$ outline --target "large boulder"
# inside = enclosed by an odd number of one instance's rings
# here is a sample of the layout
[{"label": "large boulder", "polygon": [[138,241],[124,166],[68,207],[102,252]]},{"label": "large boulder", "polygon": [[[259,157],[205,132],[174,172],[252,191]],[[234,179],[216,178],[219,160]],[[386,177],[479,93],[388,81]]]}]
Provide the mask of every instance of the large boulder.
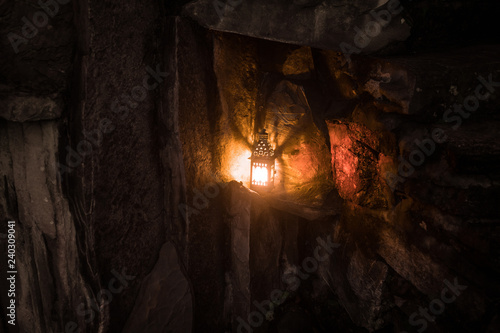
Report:
[{"label": "large boulder", "polygon": [[270,2],[265,0],[249,1],[238,0],[225,2],[208,0],[198,0],[185,5],[185,12],[203,26],[213,30],[228,32],[293,44],[310,46],[325,49],[342,50],[348,55],[352,53],[369,53],[380,50],[395,42],[403,41],[409,36],[410,26],[401,18],[402,6],[398,0],[382,1],[349,1],[345,0],[327,1],[291,1],[283,0]]}]

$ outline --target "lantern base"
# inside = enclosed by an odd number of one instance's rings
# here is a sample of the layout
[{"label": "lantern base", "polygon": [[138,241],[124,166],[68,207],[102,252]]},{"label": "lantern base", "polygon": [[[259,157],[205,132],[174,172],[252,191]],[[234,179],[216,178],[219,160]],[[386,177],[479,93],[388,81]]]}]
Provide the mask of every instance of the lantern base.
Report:
[{"label": "lantern base", "polygon": [[274,187],[273,185],[266,186],[252,185],[251,184],[250,189],[251,189],[257,192],[262,192],[264,193],[271,192]]}]

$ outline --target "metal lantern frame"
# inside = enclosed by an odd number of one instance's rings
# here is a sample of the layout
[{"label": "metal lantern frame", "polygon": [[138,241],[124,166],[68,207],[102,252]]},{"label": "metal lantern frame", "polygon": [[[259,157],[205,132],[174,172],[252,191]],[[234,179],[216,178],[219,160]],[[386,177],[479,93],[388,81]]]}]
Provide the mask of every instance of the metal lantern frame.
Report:
[{"label": "metal lantern frame", "polygon": [[[271,190],[274,186],[275,164],[275,152],[268,140],[269,136],[265,129],[263,129],[259,132],[257,141],[254,145],[252,152],[251,161],[250,188],[257,190]],[[267,182],[262,181],[255,179],[257,169],[265,168],[267,175]]]}]

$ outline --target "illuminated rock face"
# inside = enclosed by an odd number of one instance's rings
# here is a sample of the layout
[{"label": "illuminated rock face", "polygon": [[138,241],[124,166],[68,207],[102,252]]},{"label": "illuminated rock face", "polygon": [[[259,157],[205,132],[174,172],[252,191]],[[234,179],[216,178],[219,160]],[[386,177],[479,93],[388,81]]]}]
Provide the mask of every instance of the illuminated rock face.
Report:
[{"label": "illuminated rock face", "polygon": [[339,190],[339,194],[345,199],[350,199],[353,201],[359,201],[360,192],[362,191],[362,187],[360,173],[361,173],[359,160],[354,151],[354,146],[355,142],[350,138],[346,124],[342,124],[336,125],[329,122],[330,137],[332,156],[332,167],[334,171],[334,177],[336,185]]},{"label": "illuminated rock face", "polygon": [[332,182],[329,157],[330,153],[327,146],[325,138],[314,123],[312,111],[305,94],[304,88],[289,81],[281,81],[276,85],[267,101],[265,108],[265,125],[269,132],[271,138],[276,145],[277,165],[277,174],[275,182],[276,193],[282,193],[291,199],[312,204],[317,203],[331,190]]},{"label": "illuminated rock face", "polygon": [[363,125],[353,122],[335,122],[327,121],[329,131],[332,157],[332,169],[334,174],[333,178],[337,188],[341,197],[347,200],[360,205],[373,208],[387,208],[388,204],[384,196],[384,183],[379,173],[380,144],[376,134]]},{"label": "illuminated rock face", "polygon": [[[472,167],[464,161],[472,158],[473,145],[484,156],[485,146],[496,152],[491,127],[484,125],[465,126],[463,137],[470,137],[484,127],[484,133],[466,143],[448,129],[444,130],[450,139],[449,145],[438,146],[447,153],[435,155],[393,189],[389,175],[398,173],[400,158],[408,159],[416,145],[415,140],[424,140],[445,111],[432,97],[424,106],[424,96],[434,96],[433,88],[440,80],[439,68],[456,63],[445,56],[435,55],[435,64],[429,69],[433,76],[426,76],[423,70],[413,71],[429,65],[428,59],[399,59],[395,61],[362,59],[344,66],[339,55],[330,51],[318,51],[308,73],[302,60],[296,74],[281,63],[293,63],[284,55],[274,54],[274,66],[269,58],[261,59],[262,45],[250,38],[242,50],[247,50],[252,42],[259,51],[249,58],[257,67],[245,65],[241,68],[265,68],[270,72],[256,74],[262,80],[257,92],[255,118],[256,128],[266,127],[279,153],[276,192],[283,191],[291,201],[313,206],[315,202],[300,199],[315,197],[307,194],[301,198],[301,186],[319,184],[324,185],[330,193],[324,197],[313,191],[324,206],[339,201],[344,208],[339,222],[331,217],[324,219],[336,227],[327,230],[341,243],[345,244],[344,252],[334,254],[321,270],[318,289],[332,287],[354,324],[374,331],[388,324],[383,318],[388,311],[396,311],[401,329],[409,325],[407,319],[418,306],[427,306],[433,295],[442,291],[444,280],[452,281],[454,269],[460,281],[470,278],[478,282],[489,278],[472,268],[475,263],[467,262],[469,269],[460,268],[461,253],[467,249],[497,244],[494,236],[479,242],[482,232],[473,232],[466,222],[472,215],[482,219],[494,216],[490,197],[496,197],[498,189],[485,183],[485,188],[479,189],[480,178],[473,180],[464,175],[451,177],[448,168],[457,162],[456,174]],[[454,318],[467,315],[471,323],[484,313],[486,303],[481,293],[471,290],[470,294],[456,303],[458,310],[448,315]],[[283,221],[290,217],[281,214],[256,218],[247,212],[239,211],[249,222],[249,227],[275,229],[275,219]],[[457,251],[449,241],[441,239],[438,231],[444,228],[451,237],[459,237],[464,250]],[[255,283],[250,289],[250,295],[265,295],[265,288],[272,288],[272,283]],[[257,262],[261,244],[249,242],[250,260]],[[475,80],[473,70],[467,70],[459,80],[462,84]],[[285,237],[295,237],[291,230],[276,231],[276,240],[281,241]],[[490,49],[484,48],[482,55],[491,54],[484,66],[496,66]],[[321,219],[316,219],[310,226],[312,233],[321,231]],[[487,104],[477,113],[485,116],[494,109]],[[275,261],[283,255],[274,249],[267,252]],[[466,309],[469,300],[478,305],[473,314]],[[321,70],[322,84],[314,83],[314,73]],[[467,178],[474,189],[463,189]],[[261,233],[257,238],[267,243],[268,238]],[[230,77],[239,75],[218,69]],[[296,51],[287,52],[290,57],[296,57]],[[490,262],[491,252],[482,258]],[[451,212],[461,213],[461,217],[451,216]],[[445,323],[441,322],[441,327],[454,327]],[[308,223],[301,220],[299,229]],[[439,208],[433,207],[433,202],[439,202]],[[276,46],[276,50],[284,50],[284,46]],[[479,196],[485,200],[483,205],[478,200]],[[432,195],[434,190],[443,195]],[[258,267],[249,270],[257,273]],[[301,51],[301,58],[308,53]]]},{"label": "illuminated rock face", "polygon": [[[180,74],[180,136],[185,154],[185,162],[188,186],[202,187],[209,181],[213,181],[213,173],[225,181],[235,180],[243,182],[245,186],[250,187],[250,157],[255,134],[264,127],[268,132],[270,141],[276,152],[276,172],[274,192],[297,202],[321,204],[323,199],[333,188],[329,151],[325,135],[318,127],[302,85],[311,79],[310,72],[314,69],[311,48],[281,45],[274,51],[261,41],[230,35],[221,35],[213,39],[214,83],[206,84],[210,77],[200,68],[189,68]],[[189,59],[196,62],[196,55],[186,49],[181,66]],[[204,104],[206,100],[215,99],[212,104]]]}]

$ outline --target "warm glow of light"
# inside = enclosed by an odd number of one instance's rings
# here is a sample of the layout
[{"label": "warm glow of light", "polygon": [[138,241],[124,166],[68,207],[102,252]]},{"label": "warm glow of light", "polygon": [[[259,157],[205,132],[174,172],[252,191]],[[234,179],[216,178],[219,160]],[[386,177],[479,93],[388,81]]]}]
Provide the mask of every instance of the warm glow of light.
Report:
[{"label": "warm glow of light", "polygon": [[267,164],[261,163],[254,163],[252,167],[252,183],[253,185],[266,186],[268,185],[268,175]]},{"label": "warm glow of light", "polygon": [[229,162],[228,169],[229,167],[229,172],[231,179],[243,182],[246,186],[250,181],[250,161],[248,158],[251,154],[250,150],[246,149],[240,149],[235,153],[231,153],[232,157]]}]

